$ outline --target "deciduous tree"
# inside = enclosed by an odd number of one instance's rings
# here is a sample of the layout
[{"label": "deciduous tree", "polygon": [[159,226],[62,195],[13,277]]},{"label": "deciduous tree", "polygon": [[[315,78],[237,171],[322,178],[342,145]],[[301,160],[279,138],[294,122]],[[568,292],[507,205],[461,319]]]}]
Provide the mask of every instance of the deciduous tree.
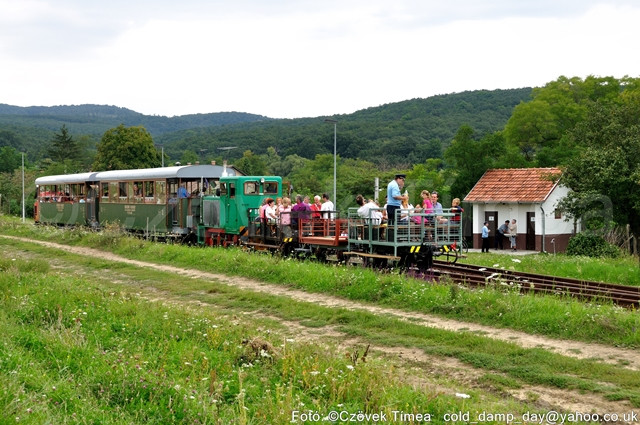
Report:
[{"label": "deciduous tree", "polygon": [[151,136],[145,128],[140,126],[136,127],[126,127],[122,124],[117,127],[109,130],[104,134],[100,142],[97,146],[97,154],[92,168],[97,171],[102,170],[129,169],[157,167],[161,166],[161,159],[160,154],[155,147]]}]

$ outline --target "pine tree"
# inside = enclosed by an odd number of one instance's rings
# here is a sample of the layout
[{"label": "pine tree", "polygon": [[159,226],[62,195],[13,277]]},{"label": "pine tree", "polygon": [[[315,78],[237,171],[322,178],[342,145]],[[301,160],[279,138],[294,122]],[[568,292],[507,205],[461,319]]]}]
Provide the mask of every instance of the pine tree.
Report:
[{"label": "pine tree", "polygon": [[66,160],[70,160],[75,162],[81,160],[81,156],[82,154],[80,146],[69,133],[64,123],[60,130],[60,133],[56,133],[48,150],[48,153],[51,159],[55,162],[63,162]]}]

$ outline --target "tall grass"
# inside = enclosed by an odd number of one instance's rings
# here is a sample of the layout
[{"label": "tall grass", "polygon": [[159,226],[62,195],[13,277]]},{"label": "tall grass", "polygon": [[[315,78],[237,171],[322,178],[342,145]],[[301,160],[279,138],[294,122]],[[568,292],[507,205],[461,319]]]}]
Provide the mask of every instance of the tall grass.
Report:
[{"label": "tall grass", "polygon": [[150,302],[112,286],[49,273],[45,262],[8,259],[2,261],[0,278],[0,423],[7,423],[194,424],[288,424],[295,411],[318,411],[323,418],[330,410],[369,413],[385,413],[391,417],[394,411],[431,413],[435,423],[442,423],[443,414],[460,410],[509,409],[515,412],[529,409],[462,388],[473,396],[468,400],[455,397],[456,388],[444,393],[441,388],[414,387],[398,380],[393,364],[366,353],[363,347],[346,356],[325,345],[302,343],[272,330],[269,324],[222,315],[211,311],[193,310]]}]

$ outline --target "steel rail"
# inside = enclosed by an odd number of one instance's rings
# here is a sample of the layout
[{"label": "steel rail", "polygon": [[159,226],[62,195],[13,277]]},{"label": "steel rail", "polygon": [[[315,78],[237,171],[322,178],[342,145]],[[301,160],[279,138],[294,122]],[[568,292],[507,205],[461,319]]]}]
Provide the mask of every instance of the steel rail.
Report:
[{"label": "steel rail", "polygon": [[545,293],[549,294],[566,295],[591,301],[608,300],[616,304],[627,307],[640,308],[640,287],[630,286],[562,277],[544,275],[532,273],[518,272],[498,268],[461,264],[451,264],[436,260],[431,271],[433,278],[441,279],[447,277],[453,281],[474,287],[493,286],[500,286],[516,288],[521,292]]}]

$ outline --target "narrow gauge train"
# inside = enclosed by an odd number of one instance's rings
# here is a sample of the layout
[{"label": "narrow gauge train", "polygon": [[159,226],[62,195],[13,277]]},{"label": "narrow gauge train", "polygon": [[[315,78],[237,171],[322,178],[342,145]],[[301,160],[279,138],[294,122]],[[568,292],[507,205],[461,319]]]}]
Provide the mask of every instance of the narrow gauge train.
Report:
[{"label": "narrow gauge train", "polygon": [[[242,246],[257,250],[268,250],[286,255],[313,256],[322,260],[330,259],[376,266],[426,270],[430,268],[433,256],[444,255],[450,263],[457,261],[462,234],[460,217],[447,211],[437,215],[398,209],[395,225],[387,225],[369,217],[360,217],[355,208],[350,208],[345,217],[339,217],[336,211],[319,213],[282,212],[279,220],[272,222],[260,216],[260,208],[266,198],[283,197],[283,180],[276,176],[243,176],[238,170],[212,165],[191,166],[111,171],[42,177],[37,179],[36,222],[57,225],[85,225],[97,228],[116,221],[126,229],[152,239],[175,240],[209,246]],[[401,221],[401,214],[411,216]]]}]

